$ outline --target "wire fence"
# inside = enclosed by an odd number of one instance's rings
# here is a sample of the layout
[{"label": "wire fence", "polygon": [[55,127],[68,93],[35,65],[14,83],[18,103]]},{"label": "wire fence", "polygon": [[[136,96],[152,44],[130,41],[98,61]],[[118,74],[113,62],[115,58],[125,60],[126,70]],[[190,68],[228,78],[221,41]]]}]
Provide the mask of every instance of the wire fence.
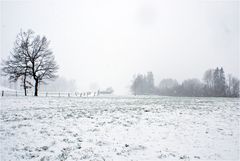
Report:
[{"label": "wire fence", "polygon": [[[94,97],[99,95],[99,91],[95,92],[38,92],[38,96],[47,97]],[[25,96],[25,93],[21,91],[11,91],[3,90],[1,91],[1,95],[2,97],[9,96],[13,96],[17,97],[18,96]],[[34,92],[27,92],[27,96],[34,96]]]}]

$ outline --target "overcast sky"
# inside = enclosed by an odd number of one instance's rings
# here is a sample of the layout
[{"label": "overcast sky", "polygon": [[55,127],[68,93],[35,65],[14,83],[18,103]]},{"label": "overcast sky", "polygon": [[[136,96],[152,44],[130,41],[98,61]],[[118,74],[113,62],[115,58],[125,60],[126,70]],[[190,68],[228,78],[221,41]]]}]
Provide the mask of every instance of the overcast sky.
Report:
[{"label": "overcast sky", "polygon": [[76,80],[79,90],[85,90],[98,87],[103,88],[110,86],[114,88],[117,93],[122,94],[127,92],[134,74],[150,71],[154,73],[156,85],[163,78],[176,78],[180,83],[183,79],[195,77],[201,79],[205,70],[209,68],[214,68],[218,66],[223,66],[226,73],[231,73],[239,77],[239,64],[240,60],[239,55],[239,1],[230,0],[193,0],[189,1],[169,0],[103,0],[99,1],[95,0],[67,0],[45,1],[41,0],[13,1],[0,1],[1,27],[0,44],[1,58],[6,58],[13,46],[16,36],[22,28],[24,30],[30,29],[34,30],[37,34],[44,35],[51,41],[50,46],[54,53],[57,62],[60,67],[58,74],[67,78]]}]

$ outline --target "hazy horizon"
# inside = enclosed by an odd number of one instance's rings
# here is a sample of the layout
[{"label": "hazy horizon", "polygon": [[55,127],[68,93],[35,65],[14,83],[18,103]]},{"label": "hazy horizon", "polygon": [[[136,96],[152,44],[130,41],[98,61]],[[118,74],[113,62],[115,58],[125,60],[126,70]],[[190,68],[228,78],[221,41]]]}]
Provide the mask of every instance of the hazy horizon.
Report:
[{"label": "hazy horizon", "polygon": [[162,78],[173,78],[179,81],[190,78],[197,78],[201,80],[204,72],[210,68],[223,67],[226,73],[239,77],[239,5],[239,1],[186,0],[182,1],[173,0],[169,1],[165,0],[158,1],[136,0],[129,1],[125,0],[121,1],[113,1],[107,0],[103,1],[85,0],[80,1],[74,0],[67,1],[61,0],[42,1],[34,0],[21,0],[17,1],[0,1],[0,15],[1,19],[0,46],[1,58],[6,58],[12,49],[16,36],[21,29],[25,31],[29,29],[34,30],[36,34],[44,35],[51,41],[50,46],[55,56],[56,61],[60,68],[58,75],[69,80],[75,80],[79,90],[88,90],[94,88],[99,88],[104,89],[110,86],[119,94],[127,93],[134,75],[140,73],[144,74],[149,71],[153,72],[156,85]]}]

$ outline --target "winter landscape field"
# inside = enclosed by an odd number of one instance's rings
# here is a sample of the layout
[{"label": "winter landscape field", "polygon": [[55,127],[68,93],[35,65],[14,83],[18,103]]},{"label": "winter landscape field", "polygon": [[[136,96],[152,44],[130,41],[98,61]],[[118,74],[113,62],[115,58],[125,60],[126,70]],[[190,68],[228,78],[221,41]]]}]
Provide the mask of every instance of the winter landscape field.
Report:
[{"label": "winter landscape field", "polygon": [[141,160],[139,161],[170,160],[239,160],[239,139],[240,135],[239,128],[239,120],[240,116],[239,109],[240,102],[239,99],[229,98],[220,98],[156,97],[132,97],[103,97],[81,98],[47,97],[1,97],[0,125],[0,155],[1,161],[16,160],[39,160],[44,161],[61,160],[112,161]]}]

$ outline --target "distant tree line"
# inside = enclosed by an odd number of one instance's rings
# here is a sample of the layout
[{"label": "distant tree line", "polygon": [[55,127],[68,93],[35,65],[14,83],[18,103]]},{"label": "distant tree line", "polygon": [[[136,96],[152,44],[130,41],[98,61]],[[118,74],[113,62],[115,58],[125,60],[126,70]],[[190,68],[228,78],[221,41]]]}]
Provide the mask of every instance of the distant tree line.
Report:
[{"label": "distant tree line", "polygon": [[239,97],[240,90],[239,87],[240,82],[239,79],[231,75],[225,76],[224,70],[222,67],[220,68],[217,67],[216,69],[210,69],[205,72],[203,78],[203,83],[197,78],[184,80],[182,83],[178,83],[178,81],[170,78],[161,80],[158,86],[154,86],[154,77],[152,72],[148,72],[146,75],[140,74],[134,77],[131,87],[131,92],[135,95],[149,95],[153,94],[167,96],[178,96],[201,97]]},{"label": "distant tree line", "polygon": [[148,72],[147,75],[138,74],[135,79],[134,79],[132,84],[131,89],[134,95],[147,95],[155,93],[156,90],[154,86],[154,77],[152,72]]}]

